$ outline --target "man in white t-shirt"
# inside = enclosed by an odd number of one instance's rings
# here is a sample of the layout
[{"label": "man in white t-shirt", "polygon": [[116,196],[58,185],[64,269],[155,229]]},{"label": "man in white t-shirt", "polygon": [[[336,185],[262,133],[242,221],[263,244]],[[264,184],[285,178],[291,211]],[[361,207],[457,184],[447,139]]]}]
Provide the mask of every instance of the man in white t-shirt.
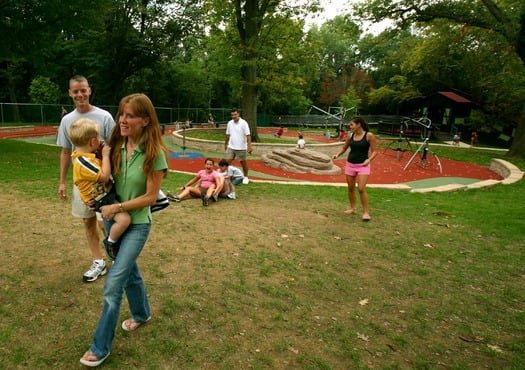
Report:
[{"label": "man in white t-shirt", "polygon": [[226,151],[226,158],[229,164],[235,159],[239,160],[242,166],[244,175],[243,184],[249,184],[248,173],[247,154],[252,152],[250,127],[247,122],[240,117],[239,109],[235,108],[231,110],[231,120],[228,122],[226,130],[226,138],[224,148]]},{"label": "man in white t-shirt", "polygon": [[[58,190],[58,194],[62,200],[67,200],[66,181],[68,176],[68,172],[72,162],[71,155],[75,148],[69,137],[69,129],[72,123],[81,118],[87,118],[94,121],[99,125],[100,139],[109,142],[109,139],[115,126],[114,120],[110,113],[104,110],[90,104],[91,89],[86,78],[82,76],[75,76],[70,79],[68,92],[75,105],[75,110],[63,116],[58,130],[57,143],[62,149],[60,156],[60,177]],[[73,184],[72,205],[72,216],[83,219],[86,235],[93,259],[90,269],[84,273],[83,278],[84,282],[90,282],[94,281],[99,277],[105,275],[107,271],[100,245],[100,239],[98,231],[97,218],[95,212],[89,209],[80,197],[80,193],[77,187]]]}]

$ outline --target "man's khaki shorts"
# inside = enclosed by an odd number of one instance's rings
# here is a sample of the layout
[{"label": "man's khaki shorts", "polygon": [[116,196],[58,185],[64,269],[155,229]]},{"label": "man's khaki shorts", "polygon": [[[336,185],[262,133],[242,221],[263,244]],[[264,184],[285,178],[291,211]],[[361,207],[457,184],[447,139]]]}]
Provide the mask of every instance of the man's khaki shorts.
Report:
[{"label": "man's khaki shorts", "polygon": [[102,220],[102,216],[94,211],[89,209],[86,205],[81,199],[79,190],[77,186],[73,185],[72,204],[72,216],[79,218],[91,218],[97,216],[97,219]]},{"label": "man's khaki shorts", "polygon": [[226,159],[230,161],[231,160],[235,159],[239,161],[246,161],[247,155],[247,151],[245,150],[235,150],[229,147],[228,146],[226,153]]}]

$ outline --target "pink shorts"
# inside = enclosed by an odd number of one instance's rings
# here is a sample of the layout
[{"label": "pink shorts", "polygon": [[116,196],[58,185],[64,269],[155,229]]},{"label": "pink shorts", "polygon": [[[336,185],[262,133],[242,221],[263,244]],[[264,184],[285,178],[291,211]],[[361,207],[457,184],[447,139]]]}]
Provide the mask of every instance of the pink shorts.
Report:
[{"label": "pink shorts", "polygon": [[370,175],[370,164],[366,165],[361,164],[357,164],[351,163],[347,161],[346,163],[345,170],[345,175],[353,176],[362,175]]}]

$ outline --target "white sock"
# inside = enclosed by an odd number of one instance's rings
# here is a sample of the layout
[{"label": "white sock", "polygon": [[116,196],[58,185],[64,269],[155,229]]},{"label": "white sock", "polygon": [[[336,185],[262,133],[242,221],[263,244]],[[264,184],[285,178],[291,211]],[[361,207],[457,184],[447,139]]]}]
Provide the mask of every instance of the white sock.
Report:
[{"label": "white sock", "polygon": [[112,243],[114,243],[118,240],[113,240],[109,235],[108,237],[108,241]]}]

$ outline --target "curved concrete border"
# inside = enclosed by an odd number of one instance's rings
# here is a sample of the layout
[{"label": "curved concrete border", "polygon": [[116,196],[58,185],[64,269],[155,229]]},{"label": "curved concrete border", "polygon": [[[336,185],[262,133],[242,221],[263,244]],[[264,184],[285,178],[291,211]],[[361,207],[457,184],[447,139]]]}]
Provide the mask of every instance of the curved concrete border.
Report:
[{"label": "curved concrete border", "polygon": [[[510,162],[500,159],[493,158],[489,168],[501,176],[504,180],[484,180],[467,185],[461,184],[450,184],[428,188],[419,188],[415,189],[405,184],[370,184],[366,187],[373,188],[380,188],[394,190],[404,190],[417,193],[440,192],[449,192],[453,191],[474,189],[492,186],[499,184],[511,184],[523,179],[524,172]],[[224,143],[219,141],[215,141],[184,137],[179,134],[180,130],[172,132],[172,139],[174,144],[182,147],[185,139],[186,147],[206,152],[224,152]],[[319,182],[297,181],[257,180],[251,180],[257,182],[294,185],[314,185],[337,186],[347,186],[347,183],[325,183]],[[271,150],[278,149],[288,148],[293,144],[279,144],[253,143],[254,154],[260,156]],[[330,155],[336,151],[344,143],[338,142],[331,144],[310,144],[308,147],[325,154]],[[215,129],[211,128],[207,130],[219,130],[223,132],[224,128]],[[186,129],[188,131],[197,129]]]},{"label": "curved concrete border", "polygon": [[490,165],[490,169],[503,177],[503,180],[484,180],[467,185],[459,184],[449,184],[431,188],[415,189],[409,190],[412,192],[420,192],[418,193],[452,191],[474,189],[491,186],[499,184],[505,184],[505,185],[514,183],[522,179],[524,172],[519,170],[519,168],[507,161],[500,159],[493,158]]},{"label": "curved concrete border", "polygon": [[509,184],[517,182],[523,178],[524,172],[520,170],[517,166],[513,165],[513,164],[501,159],[492,159],[490,167],[491,170],[497,173],[505,179],[501,181],[504,184]]},{"label": "curved concrete border", "polygon": [[[181,147],[183,146],[183,141],[185,141],[186,148],[194,149],[199,151],[208,152],[217,152],[219,153],[224,152],[224,142],[184,137],[179,133],[183,130],[172,131],[172,143]],[[295,144],[265,143],[252,143],[252,148],[253,150],[252,155],[261,156],[273,150],[289,148]],[[334,142],[336,143],[322,144],[308,144],[308,148],[330,156],[338,150],[343,144],[342,142]],[[208,128],[210,129],[186,129],[186,132],[197,130],[201,131],[204,130],[224,132],[224,129]]]}]

